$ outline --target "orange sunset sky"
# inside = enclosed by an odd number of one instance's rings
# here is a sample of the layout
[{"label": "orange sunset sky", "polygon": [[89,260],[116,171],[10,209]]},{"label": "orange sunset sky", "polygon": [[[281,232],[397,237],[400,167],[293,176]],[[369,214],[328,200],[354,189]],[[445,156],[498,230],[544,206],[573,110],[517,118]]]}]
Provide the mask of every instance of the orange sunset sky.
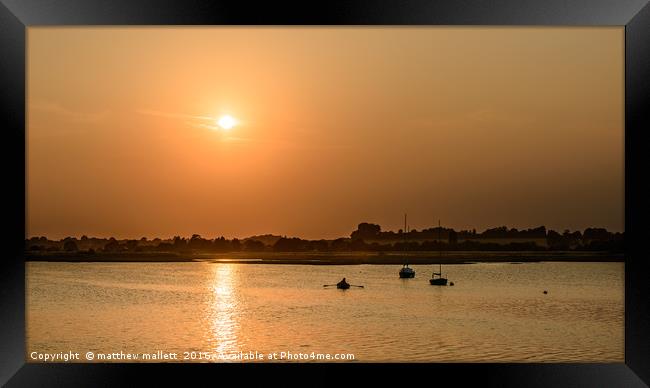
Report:
[{"label": "orange sunset sky", "polygon": [[[28,31],[27,162],[27,237],[44,235],[53,238],[81,235],[124,238],[188,236],[196,232],[206,238],[239,237],[269,233],[316,239],[346,236],[362,221],[379,223],[385,229],[402,228],[404,212],[408,212],[410,227],[420,230],[441,219],[444,226],[477,230],[504,225],[521,229],[542,225],[559,231],[596,226],[622,232],[624,205],[624,31],[622,27],[592,28],[310,27],[63,28],[29,27]],[[216,123],[224,114],[235,118],[235,125],[227,131]]]}]

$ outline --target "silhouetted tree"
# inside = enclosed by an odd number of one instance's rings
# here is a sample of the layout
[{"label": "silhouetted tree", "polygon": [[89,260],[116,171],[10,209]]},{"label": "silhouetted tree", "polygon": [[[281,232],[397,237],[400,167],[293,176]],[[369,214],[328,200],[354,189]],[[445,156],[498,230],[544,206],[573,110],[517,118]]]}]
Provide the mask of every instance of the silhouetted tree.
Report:
[{"label": "silhouetted tree", "polygon": [[166,242],[161,242],[157,245],[156,246],[156,251],[163,252],[169,252],[173,250],[173,244]]},{"label": "silhouetted tree", "polygon": [[502,227],[498,227],[485,230],[481,235],[483,237],[491,237],[498,238],[507,237],[508,228],[505,226],[500,226]]},{"label": "silhouetted tree", "polygon": [[188,247],[191,249],[196,250],[207,250],[211,247],[212,243],[212,242],[206,239],[203,239],[200,235],[196,234],[193,234],[188,243]]},{"label": "silhouetted tree", "polygon": [[310,250],[310,245],[309,241],[303,240],[299,238],[290,238],[282,237],[276,241],[276,242],[273,246],[273,251],[285,252],[306,251]]},{"label": "silhouetted tree", "polygon": [[185,250],[187,247],[187,242],[185,238],[181,238],[180,236],[175,236],[173,239],[173,248],[178,251],[183,250]]},{"label": "silhouetted tree", "polygon": [[559,250],[568,250],[570,247],[570,238],[566,237],[569,234],[561,235],[553,230],[548,230],[546,240],[548,245],[550,249]]},{"label": "silhouetted tree", "polygon": [[76,243],[74,240],[70,239],[70,240],[65,241],[63,245],[63,250],[68,252],[77,251],[78,251],[78,248]]},{"label": "silhouetted tree", "polygon": [[264,243],[260,241],[251,239],[247,239],[244,244],[245,250],[250,251],[264,251],[266,247]]},{"label": "silhouetted tree", "polygon": [[348,239],[342,238],[338,238],[340,239],[335,239],[331,244],[331,249],[335,251],[349,251],[350,249],[350,242]]},{"label": "silhouetted tree", "polygon": [[325,240],[319,240],[315,241],[311,241],[310,244],[310,250],[324,252],[329,250],[329,243]]},{"label": "silhouetted tree", "polygon": [[104,247],[103,250],[107,252],[116,252],[120,250],[121,250],[118,241],[113,238],[112,237]]},{"label": "silhouetted tree", "polygon": [[586,228],[583,234],[583,239],[588,241],[593,240],[607,240],[611,239],[611,233],[609,233],[606,229],[602,228]]},{"label": "silhouetted tree", "polygon": [[213,241],[212,246],[213,250],[221,252],[231,251],[232,247],[229,241],[227,240],[222,236],[218,238],[217,238]]},{"label": "silhouetted tree", "polygon": [[458,242],[458,238],[457,234],[454,230],[450,230],[448,233],[448,240],[449,244],[455,244]]},{"label": "silhouetted tree", "polygon": [[241,249],[241,245],[240,241],[236,238],[234,238],[231,242],[231,247],[233,251],[240,251]]},{"label": "silhouetted tree", "polygon": [[351,237],[353,240],[358,239],[373,239],[378,237],[381,231],[381,227],[378,225],[364,222],[359,224],[357,230],[351,233]]},{"label": "silhouetted tree", "polygon": [[127,240],[126,244],[126,248],[130,251],[135,251],[138,245],[138,240]]},{"label": "silhouetted tree", "polygon": [[353,251],[365,251],[369,250],[367,245],[362,238],[357,238],[357,239],[353,239],[350,244],[350,249]]}]

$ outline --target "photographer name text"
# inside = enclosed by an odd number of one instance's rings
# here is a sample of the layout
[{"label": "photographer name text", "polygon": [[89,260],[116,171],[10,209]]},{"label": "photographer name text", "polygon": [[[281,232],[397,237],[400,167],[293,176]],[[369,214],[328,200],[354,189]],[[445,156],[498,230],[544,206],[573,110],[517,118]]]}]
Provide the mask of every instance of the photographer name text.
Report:
[{"label": "photographer name text", "polygon": [[192,362],[229,361],[346,361],[355,360],[354,354],[348,353],[337,353],[295,352],[287,351],[266,353],[255,351],[232,353],[221,353],[192,351],[178,352],[166,352],[159,350],[151,353],[111,352],[71,352],[73,351],[55,353],[39,352],[34,351],[29,354],[29,362],[52,362],[56,363],[77,362],[113,362],[117,361],[128,362],[181,362],[188,361]]}]

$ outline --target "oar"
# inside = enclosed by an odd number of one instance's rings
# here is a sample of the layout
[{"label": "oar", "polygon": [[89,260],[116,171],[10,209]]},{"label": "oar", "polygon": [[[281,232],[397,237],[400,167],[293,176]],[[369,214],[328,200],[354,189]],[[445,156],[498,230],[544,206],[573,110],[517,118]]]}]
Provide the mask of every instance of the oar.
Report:
[{"label": "oar", "polygon": [[349,286],[364,288],[364,286],[360,285],[351,285]]},{"label": "oar", "polygon": [[323,285],[323,287],[334,286],[338,285],[336,284],[332,284],[328,285]]}]

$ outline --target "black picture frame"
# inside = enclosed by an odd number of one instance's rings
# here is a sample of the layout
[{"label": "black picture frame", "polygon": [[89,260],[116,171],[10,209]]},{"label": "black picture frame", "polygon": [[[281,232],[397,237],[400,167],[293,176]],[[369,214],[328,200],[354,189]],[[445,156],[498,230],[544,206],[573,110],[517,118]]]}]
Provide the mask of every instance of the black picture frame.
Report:
[{"label": "black picture frame", "polygon": [[[0,383],[8,386],[79,385],[103,386],[151,384],[155,381],[188,383],[187,377],[208,377],[210,382],[224,383],[223,374],[236,378],[236,383],[268,382],[273,378],[282,378],[283,384],[322,385],[350,383],[349,379],[339,380],[338,372],[377,379],[385,383],[403,381],[405,375],[431,379],[430,384],[474,384],[518,387],[525,386],[619,386],[632,387],[650,385],[650,353],[648,293],[650,286],[648,281],[647,228],[649,194],[644,182],[648,154],[645,150],[648,128],[648,104],[650,93],[650,7],[647,0],[447,0],[443,1],[419,0],[398,1],[384,0],[312,1],[303,3],[190,0],[0,0],[0,107],[2,114],[2,164],[5,175],[2,219],[5,224],[5,253],[0,261],[0,353]],[[25,362],[25,263],[23,253],[25,234],[25,100],[26,28],[31,26],[78,25],[210,25],[214,24],[237,25],[464,25],[625,26],[625,224],[626,242],[625,265],[625,363],[613,364],[330,364],[270,365],[232,364],[206,365],[168,364],[143,365],[125,364],[31,364]]]}]

